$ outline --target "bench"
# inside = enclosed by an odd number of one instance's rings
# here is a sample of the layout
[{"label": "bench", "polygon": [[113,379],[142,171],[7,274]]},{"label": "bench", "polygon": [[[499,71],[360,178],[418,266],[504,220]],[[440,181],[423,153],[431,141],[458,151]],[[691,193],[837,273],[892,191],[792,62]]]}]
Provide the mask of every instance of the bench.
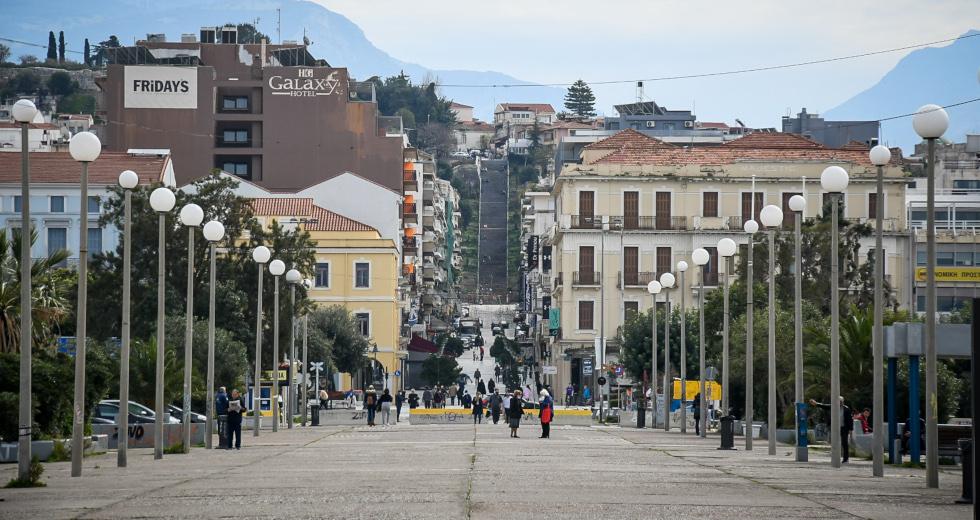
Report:
[{"label": "bench", "polygon": [[939,456],[955,457],[959,457],[959,449],[958,440],[972,438],[972,426],[961,424],[938,424],[938,450]]}]

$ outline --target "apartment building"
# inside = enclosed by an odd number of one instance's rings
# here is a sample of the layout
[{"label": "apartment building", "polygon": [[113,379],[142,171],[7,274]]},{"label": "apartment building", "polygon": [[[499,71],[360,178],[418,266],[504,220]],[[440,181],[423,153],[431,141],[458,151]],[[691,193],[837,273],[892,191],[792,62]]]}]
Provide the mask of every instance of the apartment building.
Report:
[{"label": "apartment building", "polygon": [[799,134],[830,147],[841,147],[852,142],[863,143],[869,145],[877,142],[880,129],[880,121],[829,121],[814,113],[808,113],[805,107],[794,117],[782,116],[782,132]]},{"label": "apartment building", "polygon": [[[627,316],[650,307],[652,300],[646,289],[647,283],[685,259],[692,267],[691,252],[700,246],[708,250],[711,258],[703,279],[706,290],[714,290],[721,282],[716,244],[724,236],[746,244],[743,222],[758,214],[767,203],[782,206],[790,224],[789,197],[803,193],[808,202],[805,217],[819,216],[824,205],[818,178],[825,167],[838,164],[850,173],[851,180],[844,198],[844,213],[847,218],[872,223],[876,204],[874,173],[866,148],[832,149],[797,135],[777,133],[755,133],[717,147],[677,147],[629,128],[583,149],[581,164],[565,164],[552,191],[558,216],[552,240],[552,305],[560,310],[560,330],[551,347],[553,359],[562,359],[555,382],[556,388],[590,382],[586,375],[594,365],[593,340],[604,330],[607,341],[607,362],[617,358],[616,332]],[[906,296],[907,286],[902,282],[908,275],[906,218],[904,206],[906,175],[897,161],[885,168],[885,273],[896,289],[899,302]],[[678,302],[680,289],[693,307],[701,274],[693,268],[688,271],[682,286],[672,292],[671,301]],[[874,245],[871,238],[863,247]]]},{"label": "apartment building", "polygon": [[550,378],[552,371],[549,367],[545,373],[545,366],[553,367],[557,361],[551,356],[550,339],[559,327],[558,308],[552,306],[552,243],[554,236],[556,218],[555,209],[555,200],[549,191],[529,191],[524,193],[522,201],[522,233],[521,237],[522,251],[519,306],[523,320],[518,326],[519,330],[526,331],[526,338],[530,343],[533,357],[537,361],[535,372]]},{"label": "apartment building", "polygon": [[552,124],[558,120],[555,110],[550,104],[532,103],[499,103],[494,110],[494,143],[496,147],[505,149],[509,153],[525,154],[530,142],[527,133],[536,123],[540,126]]}]

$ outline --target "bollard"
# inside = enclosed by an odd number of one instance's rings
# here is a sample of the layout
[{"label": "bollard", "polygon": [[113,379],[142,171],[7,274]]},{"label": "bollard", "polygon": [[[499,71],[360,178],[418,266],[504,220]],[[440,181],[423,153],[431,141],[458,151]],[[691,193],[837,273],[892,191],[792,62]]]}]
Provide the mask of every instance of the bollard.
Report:
[{"label": "bollard", "polygon": [[218,448],[221,449],[225,449],[229,448],[229,442],[227,428],[227,415],[218,415],[217,418],[217,422],[219,439]]},{"label": "bollard", "polygon": [[972,439],[958,439],[958,444],[962,466],[962,496],[954,502],[960,504],[973,504],[973,476],[972,443]]},{"label": "bollard", "polygon": [[734,450],[734,425],[735,417],[730,415],[720,418],[720,424],[721,446],[717,449],[722,450]]},{"label": "bollard", "polygon": [[319,407],[315,406],[311,406],[311,412],[310,419],[311,419],[310,426],[319,426],[320,422],[320,412]]},{"label": "bollard", "polygon": [[639,430],[645,427],[645,409],[638,406],[636,410],[636,426]]}]

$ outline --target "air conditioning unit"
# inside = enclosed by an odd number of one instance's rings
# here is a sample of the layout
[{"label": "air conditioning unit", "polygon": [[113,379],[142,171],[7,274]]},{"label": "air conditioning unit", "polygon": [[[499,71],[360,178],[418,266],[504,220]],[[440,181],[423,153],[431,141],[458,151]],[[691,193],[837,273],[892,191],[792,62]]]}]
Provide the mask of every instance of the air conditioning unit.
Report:
[{"label": "air conditioning unit", "polygon": [[649,128],[654,128],[656,125],[656,121],[646,121],[646,127]]},{"label": "air conditioning unit", "polygon": [[694,126],[694,122],[692,121],[685,121],[684,123],[684,127],[687,128],[693,128]]}]

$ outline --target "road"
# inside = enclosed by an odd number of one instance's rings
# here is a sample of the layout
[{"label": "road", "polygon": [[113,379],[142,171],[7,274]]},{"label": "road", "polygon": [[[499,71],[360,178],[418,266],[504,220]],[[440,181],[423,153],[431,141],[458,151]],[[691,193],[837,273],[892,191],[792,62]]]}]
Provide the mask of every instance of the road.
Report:
[{"label": "road", "polygon": [[507,301],[507,243],[508,173],[506,160],[484,160],[482,164],[479,215],[479,267],[478,272],[480,303],[499,303]]},{"label": "road", "polygon": [[[193,449],[191,456],[173,454],[154,462],[151,450],[130,450],[130,467],[117,469],[114,453],[85,458],[83,477],[70,478],[70,462],[46,464],[45,489],[0,489],[0,519],[250,518],[426,519],[593,519],[664,518],[677,519],[736,518],[744,519],[801,518],[959,519],[971,517],[971,507],[951,504],[959,494],[958,474],[942,471],[939,490],[926,489],[922,470],[888,468],[886,478],[872,479],[869,461],[855,461],[837,470],[830,467],[828,457],[813,451],[810,464],[794,463],[790,446],[780,446],[777,456],[767,456],[764,450],[719,452],[716,438],[613,427],[553,427],[551,440],[540,440],[538,427],[522,425],[519,439],[510,439],[505,425],[400,425],[384,429],[361,427],[301,427],[255,438],[247,435],[242,451]],[[10,464],[0,467],[0,478],[12,478],[17,468]]]}]

